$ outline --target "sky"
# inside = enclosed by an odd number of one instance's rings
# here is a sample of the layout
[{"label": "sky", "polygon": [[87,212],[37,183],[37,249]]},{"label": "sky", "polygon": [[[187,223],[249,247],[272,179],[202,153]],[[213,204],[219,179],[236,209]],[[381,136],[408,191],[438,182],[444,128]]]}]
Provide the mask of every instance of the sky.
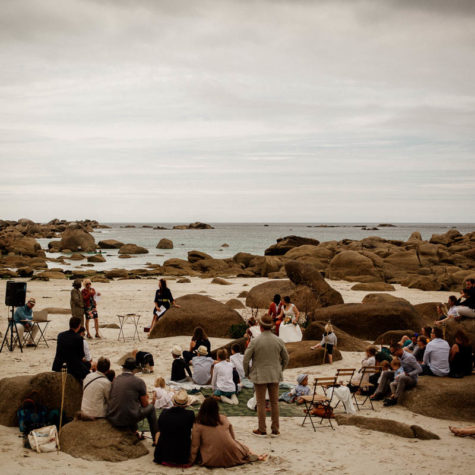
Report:
[{"label": "sky", "polygon": [[105,222],[356,222],[475,222],[475,1],[370,0],[234,0],[207,1],[147,0],[2,0],[0,27],[0,219],[29,218],[43,223],[51,219],[95,219]]}]

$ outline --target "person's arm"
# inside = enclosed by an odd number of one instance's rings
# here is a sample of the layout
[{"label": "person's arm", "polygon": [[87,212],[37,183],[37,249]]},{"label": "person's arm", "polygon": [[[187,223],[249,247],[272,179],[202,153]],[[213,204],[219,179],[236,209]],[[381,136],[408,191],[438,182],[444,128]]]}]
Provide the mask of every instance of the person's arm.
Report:
[{"label": "person's arm", "polygon": [[430,353],[431,351],[430,346],[430,342],[426,347],[423,358],[423,364],[428,365],[430,362]]},{"label": "person's arm", "polygon": [[192,373],[190,368],[184,361],[183,359],[183,361],[184,366],[186,373],[190,376],[188,377],[192,378]]},{"label": "person's arm", "polygon": [[293,322],[294,324],[298,324],[300,313],[297,307],[294,304],[294,308],[295,318],[294,316]]},{"label": "person's arm", "polygon": [[216,367],[215,365],[212,371],[212,374],[211,385],[214,391],[216,388],[216,382],[219,370],[219,367],[217,372]]},{"label": "person's arm", "polygon": [[458,352],[460,351],[457,343],[455,343],[451,348],[449,356],[449,361],[453,361],[453,360]]},{"label": "person's arm", "polygon": [[141,406],[145,408],[146,407],[149,405],[149,398],[147,394],[140,396],[140,400]]},{"label": "person's arm", "polygon": [[192,437],[190,455],[189,463],[192,464],[195,462],[200,447],[201,441],[201,432],[200,428],[198,424],[194,424],[192,431]]},{"label": "person's arm", "polygon": [[287,365],[289,360],[289,356],[286,348],[284,344],[283,343],[281,350],[281,354],[280,352],[282,370],[284,370],[285,369]]},{"label": "person's arm", "polygon": [[188,351],[192,352],[194,349],[196,345],[196,341],[195,341],[192,339],[190,343],[190,350]]},{"label": "person's arm", "polygon": [[[235,441],[236,439],[235,435],[232,424],[230,422],[229,425],[229,431],[231,436]],[[224,417],[226,416],[220,416],[226,419],[228,419]]]}]

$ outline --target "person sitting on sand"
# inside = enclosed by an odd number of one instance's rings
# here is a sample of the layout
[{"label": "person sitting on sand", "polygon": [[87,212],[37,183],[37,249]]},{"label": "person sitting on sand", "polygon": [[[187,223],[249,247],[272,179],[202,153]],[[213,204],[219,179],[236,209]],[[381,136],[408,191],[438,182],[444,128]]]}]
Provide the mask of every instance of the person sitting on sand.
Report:
[{"label": "person sitting on sand", "polygon": [[450,346],[443,338],[443,330],[439,327],[433,327],[431,334],[432,340],[428,343],[424,354],[422,367],[423,375],[440,376],[448,376],[450,371],[449,360]]},{"label": "person sitting on sand", "polygon": [[208,355],[208,351],[205,346],[201,345],[196,351],[197,354],[192,359],[190,363],[193,367],[193,383],[200,385],[206,385],[210,384],[212,375],[213,367],[215,363],[213,359]]},{"label": "person sitting on sand", "polygon": [[218,467],[222,467],[226,468],[251,462],[263,461],[267,459],[267,454],[259,455],[253,454],[247,447],[236,440],[233,428],[227,417],[219,414],[219,406],[216,400],[212,398],[207,398],[202,404],[198,413],[192,432],[192,437],[190,463],[198,463],[209,468]]},{"label": "person sitting on sand", "polygon": [[[171,371],[171,381],[180,383],[189,381],[192,377],[191,370],[182,357],[182,350],[180,346],[176,345],[172,348],[172,352],[173,361]],[[185,371],[189,376],[189,377],[186,376]]]},{"label": "person sitting on sand", "polygon": [[[422,368],[411,353],[404,351],[402,347],[397,343],[390,344],[390,351],[393,357],[399,358],[404,374],[399,377],[394,392],[394,398],[387,399],[388,403],[385,405],[393,405],[397,404],[398,398],[403,394],[405,390],[413,388],[417,385],[418,375],[422,373]],[[384,399],[385,395],[389,393],[390,389],[390,383],[395,379],[395,371],[382,371],[376,391],[370,398],[375,401]]]},{"label": "person sitting on sand", "polygon": [[94,320],[95,334],[95,338],[101,338],[99,331],[99,326],[96,297],[102,295],[96,292],[93,287],[90,279],[86,279],[82,282],[84,287],[81,292],[84,304],[84,311],[86,323],[87,338],[91,339],[92,335],[90,333],[89,326],[89,322],[92,318]]},{"label": "person sitting on sand", "polygon": [[200,346],[204,346],[207,350],[207,356],[209,356],[211,352],[211,345],[208,337],[202,327],[199,326],[194,329],[192,339],[191,339],[189,351],[183,351],[183,357],[187,365],[191,361],[193,357],[197,355],[197,350]]},{"label": "person sitting on sand", "polygon": [[325,331],[323,334],[322,339],[320,343],[309,348],[313,350],[320,348],[326,349],[326,354],[328,357],[329,364],[332,364],[333,360],[333,349],[337,344],[337,337],[333,330],[333,326],[328,322],[325,326]]},{"label": "person sitting on sand", "polygon": [[163,410],[158,419],[158,430],[157,437],[154,439],[156,446],[154,453],[154,462],[160,464],[168,466],[181,467],[185,468],[190,466],[191,433],[195,418],[194,411],[186,409],[189,399],[186,391],[182,389],[174,394],[173,399],[173,407]]},{"label": "person sitting on sand", "polygon": [[279,294],[275,294],[273,298],[273,300],[270,304],[267,315],[272,318],[275,325],[275,333],[278,337],[279,335],[279,329],[281,322],[282,324],[282,320],[280,317],[282,304],[281,303],[281,297]]},{"label": "person sitting on sand", "polygon": [[107,377],[107,373],[110,368],[110,360],[101,356],[97,362],[96,371],[88,374],[83,381],[83,391],[81,407],[81,418],[106,418],[107,410],[111,389],[111,383]]},{"label": "person sitting on sand", "polygon": [[302,396],[311,395],[311,390],[308,385],[308,374],[300,374],[297,378],[297,384],[294,389],[288,392],[283,393],[279,398],[280,401],[284,401],[288,403],[296,402],[298,404],[302,404],[303,402]]},{"label": "person sitting on sand", "polygon": [[455,334],[455,342],[451,348],[449,357],[450,371],[450,377],[460,378],[466,376],[471,375],[472,371],[472,347],[469,338],[463,330],[459,329]]},{"label": "person sitting on sand", "polygon": [[239,403],[236,393],[236,387],[233,378],[233,366],[227,359],[228,355],[226,349],[220,349],[217,353],[217,362],[214,367],[211,384],[213,388],[215,397],[223,402],[234,405],[238,405]]},{"label": "person sitting on sand", "polygon": [[137,349],[132,350],[132,354],[136,361],[137,366],[142,373],[145,374],[154,373],[154,361],[152,353],[137,350]]},{"label": "person sitting on sand", "polygon": [[123,370],[122,374],[116,377],[112,383],[107,413],[107,419],[114,427],[128,429],[136,431],[138,422],[146,418],[149,424],[152,440],[155,440],[155,435],[157,431],[157,420],[154,406],[149,403],[149,399],[145,382],[134,374],[138,369],[134,358],[127,358],[123,365]]},{"label": "person sitting on sand", "polygon": [[169,408],[173,406],[173,403],[172,399],[174,394],[175,393],[171,391],[167,391],[165,381],[163,377],[158,377],[155,382],[154,388],[153,389],[154,393],[152,403],[156,409]]},{"label": "person sitting on sand", "polygon": [[470,426],[463,428],[459,427],[449,426],[450,431],[456,436],[463,437],[472,436],[470,437],[475,437],[475,425],[471,426]]},{"label": "person sitting on sand", "polygon": [[422,363],[424,354],[428,342],[427,338],[421,335],[419,335],[417,339],[417,345],[413,352],[413,355],[419,363]]}]

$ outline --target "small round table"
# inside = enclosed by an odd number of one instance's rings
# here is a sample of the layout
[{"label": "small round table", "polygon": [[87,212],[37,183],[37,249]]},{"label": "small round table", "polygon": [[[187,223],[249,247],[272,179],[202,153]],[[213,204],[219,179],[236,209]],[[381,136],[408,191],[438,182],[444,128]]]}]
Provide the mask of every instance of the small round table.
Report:
[{"label": "small round table", "polygon": [[137,314],[127,314],[125,315],[117,315],[119,322],[119,331],[118,340],[121,340],[125,342],[126,338],[124,332],[124,325],[127,320],[131,320],[134,327],[134,332],[132,337],[126,337],[135,340],[136,338],[140,341],[139,331],[138,328],[141,315]]}]

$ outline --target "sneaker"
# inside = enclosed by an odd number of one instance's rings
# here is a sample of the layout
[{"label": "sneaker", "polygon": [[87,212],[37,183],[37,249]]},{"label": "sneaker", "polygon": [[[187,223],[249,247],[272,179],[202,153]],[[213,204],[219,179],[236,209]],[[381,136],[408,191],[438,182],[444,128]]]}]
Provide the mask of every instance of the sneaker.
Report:
[{"label": "sneaker", "polygon": [[252,433],[256,436],[263,437],[267,436],[267,432],[263,432],[258,429],[254,429]]},{"label": "sneaker", "polygon": [[275,438],[280,436],[280,432],[278,430],[276,431],[277,430],[272,430],[271,435],[270,433],[270,437]]}]

